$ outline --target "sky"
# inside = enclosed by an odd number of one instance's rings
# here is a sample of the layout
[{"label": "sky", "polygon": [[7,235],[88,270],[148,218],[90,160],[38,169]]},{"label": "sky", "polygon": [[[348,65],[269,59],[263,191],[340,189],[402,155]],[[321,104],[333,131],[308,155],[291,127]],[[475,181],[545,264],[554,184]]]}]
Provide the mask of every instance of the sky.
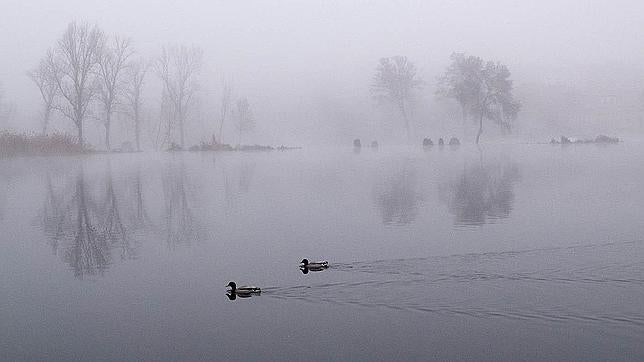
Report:
[{"label": "sky", "polygon": [[509,66],[517,80],[568,77],[571,69],[586,69],[598,66],[631,67],[644,63],[644,3],[639,1],[338,1],[259,1],[69,0],[3,0],[0,6],[0,78],[6,93],[25,118],[30,106],[38,101],[38,93],[25,74],[60,36],[69,22],[75,20],[97,24],[107,32],[130,36],[140,54],[149,58],[156,56],[161,46],[170,43],[198,44],[204,51],[203,83],[201,100],[207,113],[212,99],[216,99],[222,79],[231,79],[237,92],[248,96],[255,107],[255,113],[273,121],[296,114],[304,116],[319,98],[366,95],[377,59],[384,56],[405,55],[415,62],[421,76],[431,84],[446,65],[452,52],[460,51],[503,62]]}]

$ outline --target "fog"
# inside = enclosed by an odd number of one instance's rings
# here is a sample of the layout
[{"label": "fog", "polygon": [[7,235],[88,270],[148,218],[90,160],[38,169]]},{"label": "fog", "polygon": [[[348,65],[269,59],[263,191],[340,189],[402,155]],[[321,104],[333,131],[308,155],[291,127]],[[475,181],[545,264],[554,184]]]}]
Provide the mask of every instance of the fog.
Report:
[{"label": "fog", "polygon": [[[523,103],[512,134],[520,139],[541,140],[562,134],[588,136],[600,133],[642,133],[644,126],[644,54],[641,50],[644,38],[641,28],[643,4],[631,1],[582,3],[578,1],[536,2],[496,1],[492,2],[394,1],[255,2],[205,1],[5,1],[0,12],[0,79],[5,99],[15,110],[4,126],[19,130],[38,129],[39,92],[26,75],[58,40],[71,20],[97,25],[106,33],[131,37],[135,51],[150,62],[159,56],[163,44],[193,44],[203,49],[203,65],[198,77],[200,86],[196,96],[198,104],[187,126],[187,137],[193,144],[216,129],[219,100],[224,79],[232,84],[235,95],[248,97],[258,124],[248,140],[259,143],[304,145],[317,144],[346,144],[356,137],[371,139],[389,138],[389,142],[406,141],[398,120],[388,107],[376,106],[369,92],[378,58],[405,55],[415,64],[424,86],[416,95],[412,118],[415,140],[427,135],[464,134],[455,102],[435,96],[436,79],[443,73],[453,52],[461,52],[504,63],[511,70],[516,97]],[[160,97],[158,77],[151,70],[147,76],[144,104],[147,120],[153,123],[158,117]],[[120,141],[128,137],[124,122],[115,122],[115,139]],[[71,122],[55,114],[52,127],[68,130]],[[100,132],[88,125],[88,141],[99,146]]]},{"label": "fog", "polygon": [[644,361],[644,223],[641,216],[644,194],[644,3],[633,1],[350,1],[2,0],[0,8],[0,361],[251,361],[262,360],[351,361]]}]

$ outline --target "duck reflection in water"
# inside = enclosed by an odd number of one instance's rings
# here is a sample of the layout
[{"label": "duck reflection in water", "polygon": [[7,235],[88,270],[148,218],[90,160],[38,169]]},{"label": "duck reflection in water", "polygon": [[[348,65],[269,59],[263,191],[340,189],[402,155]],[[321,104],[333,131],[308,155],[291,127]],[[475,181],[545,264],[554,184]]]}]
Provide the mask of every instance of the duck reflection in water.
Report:
[{"label": "duck reflection in water", "polygon": [[250,294],[242,294],[230,291],[226,293],[226,297],[227,296],[229,300],[233,301],[237,299],[237,297],[242,298],[250,298],[254,295]]}]

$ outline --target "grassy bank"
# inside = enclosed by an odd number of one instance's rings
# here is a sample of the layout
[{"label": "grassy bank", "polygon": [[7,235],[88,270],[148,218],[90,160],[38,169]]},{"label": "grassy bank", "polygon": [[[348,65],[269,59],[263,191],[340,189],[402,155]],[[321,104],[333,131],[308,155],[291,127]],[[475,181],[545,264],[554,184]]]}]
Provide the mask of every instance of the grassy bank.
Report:
[{"label": "grassy bank", "polygon": [[57,133],[48,135],[40,135],[25,133],[9,133],[11,132],[0,132],[0,157],[4,157],[20,155],[37,155],[60,154],[78,154],[83,152],[79,145],[76,137],[65,134],[61,134]]}]

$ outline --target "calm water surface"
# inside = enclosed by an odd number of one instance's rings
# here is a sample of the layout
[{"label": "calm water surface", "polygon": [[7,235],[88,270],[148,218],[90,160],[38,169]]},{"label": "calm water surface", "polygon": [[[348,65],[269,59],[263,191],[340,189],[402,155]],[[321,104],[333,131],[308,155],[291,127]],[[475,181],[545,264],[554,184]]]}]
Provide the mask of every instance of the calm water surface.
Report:
[{"label": "calm water surface", "polygon": [[[409,148],[308,150],[269,153],[112,155],[59,158],[42,157],[0,160],[0,360],[285,360],[306,357],[312,360],[644,360],[644,144],[626,143],[608,147],[529,145],[447,148],[427,151]],[[263,286],[262,296],[228,300],[225,285],[231,280]],[[296,265],[304,257],[330,260],[331,269],[302,274]]]}]

